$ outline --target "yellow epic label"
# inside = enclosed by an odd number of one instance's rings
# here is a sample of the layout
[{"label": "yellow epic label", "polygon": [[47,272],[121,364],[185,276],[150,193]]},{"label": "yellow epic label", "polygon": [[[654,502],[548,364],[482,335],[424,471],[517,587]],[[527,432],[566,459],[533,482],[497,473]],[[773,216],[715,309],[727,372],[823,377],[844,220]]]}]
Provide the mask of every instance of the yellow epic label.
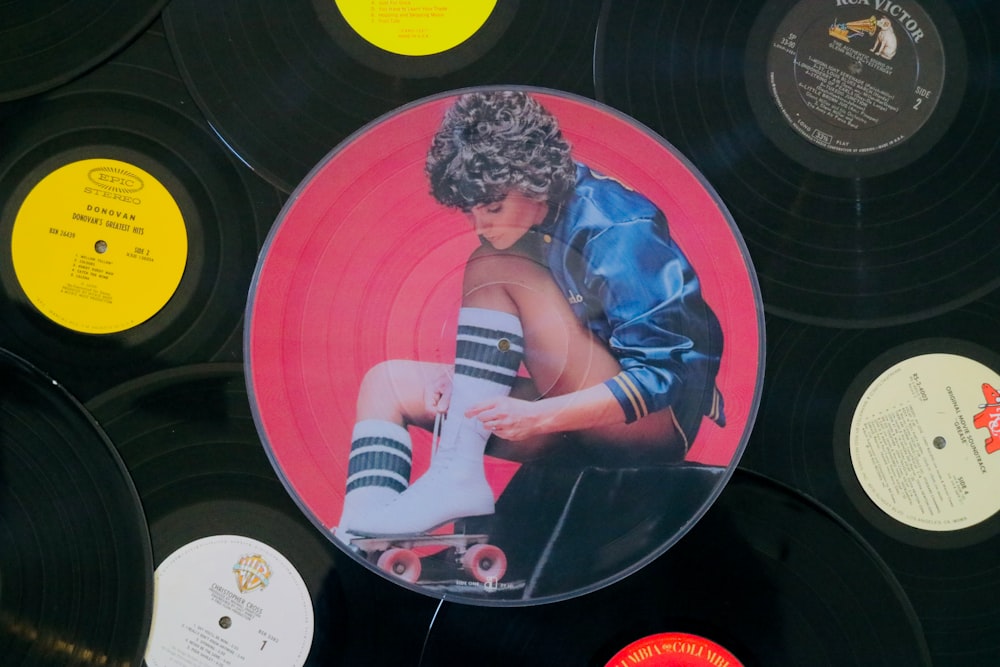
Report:
[{"label": "yellow epic label", "polygon": [[471,37],[484,25],[496,6],[498,0],[335,0],[337,6],[347,23],[364,39],[373,45],[386,51],[407,56],[425,56],[443,52],[460,44]]},{"label": "yellow epic label", "polygon": [[45,316],[62,326],[82,333],[105,334],[119,332],[138,325],[155,315],[172,297],[182,277],[187,257],[187,234],[180,209],[167,189],[147,172],[131,164],[111,159],[86,159],[64,165],[45,176],[27,195],[14,220],[11,253],[16,276],[27,297]]}]

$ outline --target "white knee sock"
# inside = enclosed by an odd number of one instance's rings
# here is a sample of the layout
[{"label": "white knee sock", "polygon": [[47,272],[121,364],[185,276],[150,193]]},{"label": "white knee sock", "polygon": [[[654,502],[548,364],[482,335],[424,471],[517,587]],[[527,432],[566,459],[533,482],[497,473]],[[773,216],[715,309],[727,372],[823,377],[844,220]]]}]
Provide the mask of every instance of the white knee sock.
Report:
[{"label": "white knee sock", "polygon": [[392,422],[372,419],[356,423],[353,430],[344,505],[338,526],[343,528],[362,517],[387,505],[409,486],[412,458],[412,447],[410,435],[405,428]]},{"label": "white knee sock", "polygon": [[455,368],[450,405],[441,431],[441,448],[447,450],[461,438],[461,454],[481,460],[490,432],[477,419],[469,420],[464,415],[465,411],[477,403],[490,398],[508,395],[515,381],[523,355],[523,335],[519,318],[515,315],[499,311],[475,308],[463,308],[459,313]]},{"label": "white knee sock", "polygon": [[409,488],[382,510],[358,519],[350,525],[367,534],[382,535],[426,532],[443,523],[468,516],[490,514],[494,511],[492,491],[486,481],[483,461],[485,446],[491,433],[476,419],[463,416],[468,408],[486,399],[510,394],[523,356],[523,333],[518,316],[499,311],[476,308],[463,308],[459,314],[455,369],[450,404],[441,432],[440,442],[427,472]]}]

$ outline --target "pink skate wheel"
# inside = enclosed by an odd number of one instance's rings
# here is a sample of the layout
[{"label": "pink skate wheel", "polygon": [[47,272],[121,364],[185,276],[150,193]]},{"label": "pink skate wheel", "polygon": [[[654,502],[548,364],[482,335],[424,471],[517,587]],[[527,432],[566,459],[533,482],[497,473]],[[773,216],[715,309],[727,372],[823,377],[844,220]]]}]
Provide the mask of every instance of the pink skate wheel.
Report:
[{"label": "pink skate wheel", "polygon": [[462,567],[478,581],[483,583],[499,581],[505,574],[507,567],[507,559],[503,551],[498,547],[487,544],[476,544],[469,548],[467,552],[462,556]]},{"label": "pink skate wheel", "polygon": [[419,558],[414,552],[407,549],[391,548],[379,556],[377,563],[378,568],[393,575],[402,580],[409,583],[414,583],[418,580],[421,573],[421,563]]}]

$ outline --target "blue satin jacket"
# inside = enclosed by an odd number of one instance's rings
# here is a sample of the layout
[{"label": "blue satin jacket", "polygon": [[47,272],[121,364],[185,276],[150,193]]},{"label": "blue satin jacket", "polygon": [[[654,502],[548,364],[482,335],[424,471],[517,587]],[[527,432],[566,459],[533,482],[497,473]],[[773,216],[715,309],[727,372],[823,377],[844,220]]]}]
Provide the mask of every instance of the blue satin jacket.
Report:
[{"label": "blue satin jacket", "polygon": [[702,296],[699,279],[680,248],[671,238],[664,214],[646,197],[579,164],[574,196],[548,216],[537,231],[542,234],[541,255],[577,315],[599,339],[608,344],[623,370],[607,382],[630,422],[671,405],[680,426],[689,439],[694,437],[704,415],[724,426],[722,397],[714,384],[723,348],[723,335],[717,318]]}]

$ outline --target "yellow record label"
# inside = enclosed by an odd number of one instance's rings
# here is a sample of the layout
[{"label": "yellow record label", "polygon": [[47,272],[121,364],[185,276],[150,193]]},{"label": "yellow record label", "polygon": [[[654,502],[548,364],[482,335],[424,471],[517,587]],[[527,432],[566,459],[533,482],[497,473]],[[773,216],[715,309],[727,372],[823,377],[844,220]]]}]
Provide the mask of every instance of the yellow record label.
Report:
[{"label": "yellow record label", "polygon": [[409,56],[425,56],[443,52],[460,44],[471,37],[484,25],[497,4],[497,0],[336,0],[336,5],[351,28],[367,41],[377,47],[389,52]]},{"label": "yellow record label", "polygon": [[111,159],[85,159],[65,165],[48,174],[28,193],[14,220],[11,249],[13,265],[18,282],[33,305],[54,322],[69,329],[88,334],[111,334],[137,326],[156,314],[172,297],[181,279],[187,260],[187,233],[179,206],[165,187],[150,174],[129,163]]}]

